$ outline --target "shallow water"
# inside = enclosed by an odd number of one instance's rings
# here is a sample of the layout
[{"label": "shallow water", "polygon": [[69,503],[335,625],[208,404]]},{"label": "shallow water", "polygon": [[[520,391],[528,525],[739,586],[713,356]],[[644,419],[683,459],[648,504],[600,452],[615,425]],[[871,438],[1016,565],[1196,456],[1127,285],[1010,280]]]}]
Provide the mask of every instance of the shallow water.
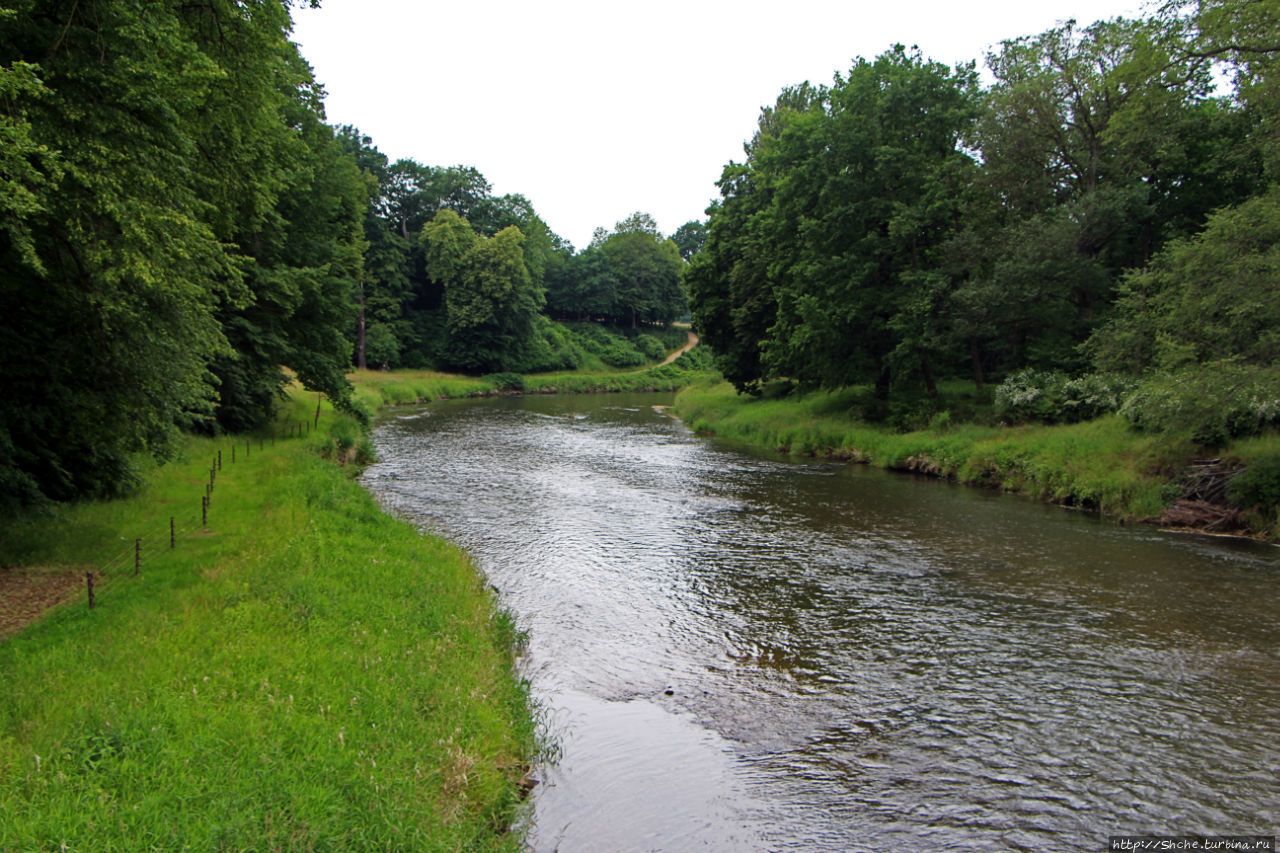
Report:
[{"label": "shallow water", "polygon": [[662,409],[671,395],[596,395],[439,402],[386,420],[374,433],[381,461],[366,471],[365,483],[389,508],[468,547],[530,639],[523,666],[562,753],[559,763],[539,769],[530,841],[537,851],[721,850],[1102,850],[1109,835],[1145,833],[1274,834],[1280,826],[1280,549],[1127,527],[1000,494],[859,467],[810,464],[761,455],[697,437]]}]

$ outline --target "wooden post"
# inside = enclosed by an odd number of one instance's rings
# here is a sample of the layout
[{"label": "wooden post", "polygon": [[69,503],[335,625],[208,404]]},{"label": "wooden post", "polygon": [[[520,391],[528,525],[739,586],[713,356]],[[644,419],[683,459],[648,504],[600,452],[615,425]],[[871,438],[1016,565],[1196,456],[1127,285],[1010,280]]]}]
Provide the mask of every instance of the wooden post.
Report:
[{"label": "wooden post", "polygon": [[218,470],[222,470],[222,452],[220,448],[217,453],[217,462],[216,466]]},{"label": "wooden post", "polygon": [[176,546],[175,518],[171,515],[170,522],[170,528],[171,550],[175,548]]},{"label": "wooden post", "polygon": [[86,577],[88,600],[88,605],[89,609],[93,609],[95,605],[94,582],[94,576],[92,571],[86,571]]},{"label": "wooden post", "polygon": [[202,498],[202,526],[207,526],[208,499],[207,495]]},{"label": "wooden post", "polygon": [[135,538],[135,578],[140,572],[141,554],[142,542],[142,538]]},{"label": "wooden post", "polygon": [[246,439],[246,452],[245,456],[246,460],[250,457],[251,439]]},{"label": "wooden post", "polygon": [[323,393],[319,393],[317,400],[317,407],[315,415],[314,424],[317,429],[318,427],[318,423],[321,411],[321,403],[323,399]]},{"label": "wooden post", "polygon": [[236,460],[236,446],[233,442],[231,449],[231,462],[234,464]]}]

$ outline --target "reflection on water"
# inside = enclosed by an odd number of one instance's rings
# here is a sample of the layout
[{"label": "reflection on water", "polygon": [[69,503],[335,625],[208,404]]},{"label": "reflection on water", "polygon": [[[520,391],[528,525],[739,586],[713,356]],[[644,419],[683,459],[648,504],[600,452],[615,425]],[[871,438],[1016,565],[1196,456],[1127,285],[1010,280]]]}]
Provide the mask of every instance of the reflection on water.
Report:
[{"label": "reflection on water", "polygon": [[657,408],[670,396],[614,396],[438,402],[423,416],[388,420],[374,435],[382,459],[366,473],[366,484],[387,506],[469,548],[531,639],[525,668],[564,754],[558,765],[541,770],[531,840],[537,850],[904,850],[1101,850],[1108,835],[1142,833],[1275,833],[1280,825],[1280,553],[1266,546],[1134,530],[1007,496],[855,467],[803,464],[753,455],[698,438]]}]

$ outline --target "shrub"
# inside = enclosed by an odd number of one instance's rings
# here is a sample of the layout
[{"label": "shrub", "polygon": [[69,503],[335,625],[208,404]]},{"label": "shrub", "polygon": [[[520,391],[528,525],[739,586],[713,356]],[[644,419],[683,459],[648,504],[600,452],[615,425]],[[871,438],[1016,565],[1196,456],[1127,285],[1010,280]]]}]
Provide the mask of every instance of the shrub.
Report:
[{"label": "shrub", "polygon": [[632,343],[637,350],[648,360],[662,360],[666,354],[666,349],[662,342],[652,335],[646,334],[640,334],[633,339]]},{"label": "shrub", "polygon": [[1260,458],[1233,476],[1227,486],[1227,498],[1233,505],[1246,510],[1255,509],[1271,519],[1275,519],[1280,503],[1280,454],[1273,454]]},{"label": "shrub", "polygon": [[525,388],[523,377],[515,373],[495,373],[485,377],[486,382],[492,385],[495,390],[501,392],[523,392]]},{"label": "shrub", "polygon": [[1011,375],[996,389],[994,403],[997,416],[1010,423],[1023,423],[1033,421],[1053,423],[1063,409],[1064,391],[1068,381],[1066,374],[1058,371],[1042,371],[1028,368]]},{"label": "shrub", "polygon": [[1184,434],[1204,447],[1219,447],[1230,439],[1254,435],[1267,427],[1280,424],[1280,370],[1222,364],[1213,366],[1157,375],[1143,381],[1121,407],[1120,413],[1135,428],[1146,431]]},{"label": "shrub", "polygon": [[1088,420],[1118,411],[1126,399],[1139,384],[1135,379],[1118,374],[1094,373],[1067,381],[1062,387],[1061,422],[1078,422]]}]

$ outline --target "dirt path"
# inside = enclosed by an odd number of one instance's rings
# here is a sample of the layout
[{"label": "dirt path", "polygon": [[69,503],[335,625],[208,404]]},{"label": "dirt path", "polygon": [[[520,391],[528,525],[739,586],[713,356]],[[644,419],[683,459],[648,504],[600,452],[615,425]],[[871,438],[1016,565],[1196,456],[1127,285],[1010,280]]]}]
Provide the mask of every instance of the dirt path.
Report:
[{"label": "dirt path", "polygon": [[0,569],[0,638],[15,633],[44,615],[46,610],[71,598],[83,584],[82,573],[73,571],[54,573],[24,571],[20,569]]},{"label": "dirt path", "polygon": [[667,356],[666,358],[659,366],[669,364],[676,360],[681,355],[695,347],[700,342],[698,337],[691,329],[688,334],[688,340],[685,346]]}]

